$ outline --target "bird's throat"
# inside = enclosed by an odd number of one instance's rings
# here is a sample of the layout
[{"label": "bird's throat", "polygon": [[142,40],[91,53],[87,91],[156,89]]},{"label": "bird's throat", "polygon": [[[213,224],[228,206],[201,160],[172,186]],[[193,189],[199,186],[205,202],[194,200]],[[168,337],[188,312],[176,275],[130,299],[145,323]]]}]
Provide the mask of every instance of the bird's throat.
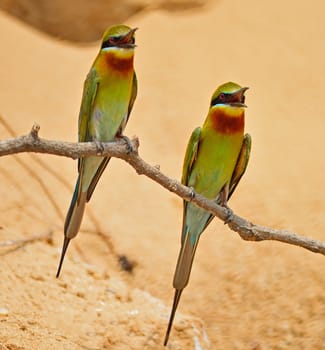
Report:
[{"label": "bird's throat", "polygon": [[108,67],[106,67],[110,70],[118,72],[123,74],[127,74],[134,69],[133,68],[133,57],[134,59],[133,50],[110,50],[105,52],[104,51],[105,62]]},{"label": "bird's throat", "polygon": [[214,130],[222,134],[228,134],[243,133],[244,129],[244,109],[224,108],[216,108],[210,112],[211,123]]}]

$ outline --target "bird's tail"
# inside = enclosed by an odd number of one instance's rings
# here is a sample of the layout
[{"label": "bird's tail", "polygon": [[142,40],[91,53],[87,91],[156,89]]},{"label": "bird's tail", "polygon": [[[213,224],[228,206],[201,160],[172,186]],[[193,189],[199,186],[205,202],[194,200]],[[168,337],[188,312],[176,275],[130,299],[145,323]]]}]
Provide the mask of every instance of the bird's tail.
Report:
[{"label": "bird's tail", "polygon": [[56,276],[58,278],[60,273],[63,262],[70,240],[75,237],[78,233],[81,223],[85,209],[85,205],[87,201],[87,193],[79,191],[79,176],[74,190],[74,192],[68,212],[66,218],[64,226],[64,239],[62,251],[60,260]]},{"label": "bird's tail", "polygon": [[78,233],[81,223],[85,209],[85,205],[87,201],[87,192],[79,191],[79,176],[76,184],[75,189],[71,202],[68,212],[66,216],[64,227],[64,234],[66,238],[71,239],[75,237]]},{"label": "bird's tail", "polygon": [[164,346],[166,346],[168,342],[169,336],[173,322],[176,311],[183,289],[179,290],[176,289],[175,292],[174,298],[173,305],[169,321],[165,337],[164,342]]},{"label": "bird's tail", "polygon": [[195,254],[199,239],[200,235],[192,235],[191,233],[187,233],[182,244],[179,255],[173,281],[173,287],[178,290],[184,289],[188,283]]},{"label": "bird's tail", "polygon": [[192,236],[188,233],[187,233],[181,247],[175,272],[174,276],[173,285],[175,289],[175,293],[174,298],[173,305],[168,325],[164,342],[164,346],[166,346],[168,341],[169,336],[178,304],[183,290],[187,285],[189,280],[190,274],[195,253],[199,239],[200,235]]}]

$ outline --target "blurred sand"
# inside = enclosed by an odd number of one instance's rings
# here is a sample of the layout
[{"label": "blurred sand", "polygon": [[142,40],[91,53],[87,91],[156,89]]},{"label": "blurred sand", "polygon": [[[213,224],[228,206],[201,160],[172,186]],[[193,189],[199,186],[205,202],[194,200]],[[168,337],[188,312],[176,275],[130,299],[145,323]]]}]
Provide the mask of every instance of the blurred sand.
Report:
[{"label": "blurred sand", "polygon": [[180,12],[198,9],[217,0],[121,0],[117,1],[111,0],[95,0],[91,1],[87,0],[57,0],[53,1],[45,0],[0,0],[0,10],[18,18],[22,21],[48,34],[60,39],[81,43],[88,43],[101,38],[104,31],[108,26],[117,23],[123,23],[130,17],[145,11],[160,10],[171,12]]},{"label": "blurred sand", "polygon": [[[128,136],[137,135],[140,140],[140,155],[151,164],[159,164],[163,172],[174,178],[180,178],[183,156],[190,132],[204,121],[212,91],[221,83],[231,80],[250,87],[247,96],[246,130],[253,136],[253,148],[249,167],[230,204],[236,213],[258,224],[287,229],[325,241],[324,161],[325,93],[324,3],[319,0],[308,2],[284,1],[261,2],[256,0],[217,2],[208,8],[184,13],[168,13],[157,10],[132,17],[126,23],[140,28],[137,34],[136,70],[139,82],[139,94],[126,132]],[[8,315],[0,316],[0,349],[161,349],[173,296],[172,279],[179,247],[182,210],[182,201],[143,176],[137,176],[134,170],[119,160],[112,161],[96,190],[83,223],[83,232],[73,242],[67,255],[61,279],[56,280],[55,275],[61,247],[63,222],[76,176],[76,162],[61,157],[21,155],[0,158],[1,240],[27,238],[53,230],[54,243],[39,242],[9,253],[8,249],[0,248],[1,264],[0,308],[8,309]],[[325,349],[325,289],[324,257],[298,248],[276,242],[249,243],[244,241],[215,219],[202,237],[195,261],[190,283],[183,294],[168,349],[193,349],[196,335],[203,349]],[[0,113],[18,134],[27,133],[35,121],[41,125],[40,137],[73,141],[77,138],[77,122],[83,81],[98,50],[98,44],[80,47],[54,40],[1,13]],[[115,254],[125,254],[136,264],[133,275],[120,271]],[[113,239],[114,253],[95,232],[98,226]],[[39,164],[35,157],[60,174],[59,179]],[[0,138],[10,137],[8,131],[0,125]],[[50,191],[56,207],[43,190]],[[204,329],[210,341],[204,339]]]}]

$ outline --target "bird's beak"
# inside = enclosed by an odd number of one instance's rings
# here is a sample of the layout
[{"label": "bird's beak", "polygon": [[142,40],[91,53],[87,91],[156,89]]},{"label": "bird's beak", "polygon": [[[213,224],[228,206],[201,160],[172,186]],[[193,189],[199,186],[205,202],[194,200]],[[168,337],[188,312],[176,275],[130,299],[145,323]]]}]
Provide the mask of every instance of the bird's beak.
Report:
[{"label": "bird's beak", "polygon": [[136,28],[131,29],[127,35],[128,35],[132,36],[138,29],[138,27],[134,27]]},{"label": "bird's beak", "polygon": [[134,34],[138,29],[139,28],[133,28],[127,33],[123,36],[119,42],[119,46],[121,47],[128,48],[133,48],[137,46],[133,43],[132,44],[132,40],[131,40]]},{"label": "bird's beak", "polygon": [[230,103],[228,103],[232,106],[237,107],[242,107],[246,108],[247,106],[245,103],[245,92],[250,88],[246,87],[244,87],[240,89],[232,94]]}]

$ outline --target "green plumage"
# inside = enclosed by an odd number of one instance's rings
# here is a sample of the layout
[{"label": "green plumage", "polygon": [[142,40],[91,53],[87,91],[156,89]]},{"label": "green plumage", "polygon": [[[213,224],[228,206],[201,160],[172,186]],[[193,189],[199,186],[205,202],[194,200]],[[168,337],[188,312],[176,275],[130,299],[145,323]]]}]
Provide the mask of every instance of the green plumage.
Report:
[{"label": "green plumage", "polygon": [[[233,83],[226,83],[218,88],[212,96],[210,109],[202,128],[198,127],[193,132],[188,144],[184,160],[182,176],[182,183],[209,199],[213,200],[220,205],[227,206],[227,202],[235,189],[246,169],[249,157],[251,142],[250,136],[244,132],[244,93],[247,88],[242,88],[238,85]],[[173,282],[175,290],[174,302],[164,344],[166,345],[178,303],[183,289],[187,286],[196,249],[201,235],[213,218],[210,213],[190,202],[184,201],[182,234],[181,239],[181,246]]]},{"label": "green plumage", "polygon": [[[78,125],[79,133],[78,138],[80,142],[93,141],[98,143],[111,141],[117,137],[121,137],[134,103],[137,92],[137,79],[133,68],[134,36],[135,29],[122,25],[110,27],[104,34],[102,42],[102,47],[91,68],[85,81]],[[78,162],[78,177],[75,189],[66,218],[64,228],[64,243],[60,263],[58,269],[57,278],[59,275],[66,250],[71,239],[77,235],[81,224],[86,202],[89,201],[98,182],[109,161],[110,157],[90,156],[80,158]]]}]

